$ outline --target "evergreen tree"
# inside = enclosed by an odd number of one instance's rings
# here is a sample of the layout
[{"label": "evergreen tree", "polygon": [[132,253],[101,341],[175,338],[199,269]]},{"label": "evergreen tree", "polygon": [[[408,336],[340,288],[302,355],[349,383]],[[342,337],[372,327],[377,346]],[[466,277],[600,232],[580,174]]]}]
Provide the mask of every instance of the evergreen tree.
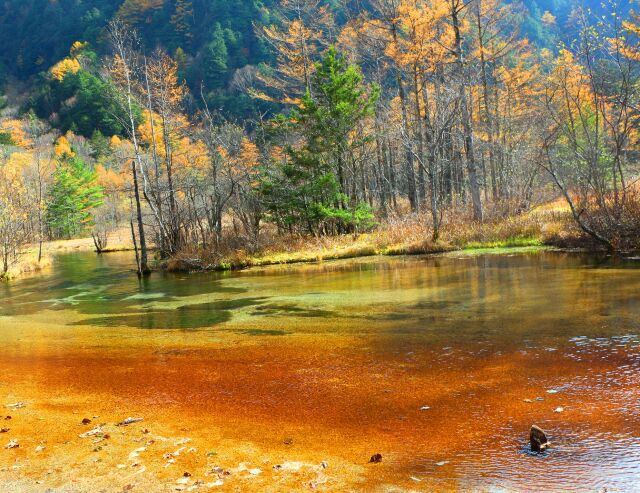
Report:
[{"label": "evergreen tree", "polygon": [[345,60],[338,56],[334,48],[330,48],[325,58],[317,64],[310,91],[304,96],[299,107],[288,116],[281,115],[275,119],[276,127],[286,132],[296,132],[302,136],[301,145],[287,147],[287,158],[280,166],[277,174],[264,180],[262,190],[274,219],[282,226],[304,229],[313,234],[323,234],[335,232],[345,232],[370,225],[373,215],[367,206],[358,202],[355,196],[347,196],[344,186],[344,175],[351,162],[355,148],[370,138],[361,126],[364,120],[372,114],[379,94],[377,86],[371,89],[364,85],[362,73],[357,66],[347,64]]},{"label": "evergreen tree", "polygon": [[54,236],[70,238],[83,232],[93,221],[92,210],[103,203],[103,190],[97,183],[97,176],[95,172],[87,167],[84,161],[78,157],[64,154],[57,162],[53,180],[53,184],[49,192],[47,208],[47,222]]},{"label": "evergreen tree", "polygon": [[217,89],[223,87],[228,68],[228,52],[223,29],[221,28],[220,24],[216,24],[211,40],[205,48],[203,60],[204,85],[209,89]]}]

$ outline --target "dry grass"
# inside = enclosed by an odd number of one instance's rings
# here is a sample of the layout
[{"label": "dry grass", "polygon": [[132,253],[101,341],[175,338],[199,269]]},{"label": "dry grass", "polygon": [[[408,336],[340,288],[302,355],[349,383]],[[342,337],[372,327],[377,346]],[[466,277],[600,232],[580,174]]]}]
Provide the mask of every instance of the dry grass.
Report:
[{"label": "dry grass", "polygon": [[[43,251],[47,253],[67,253],[76,251],[80,252],[85,251],[95,251],[95,246],[91,237],[73,239],[49,241],[43,243]],[[133,250],[130,229],[125,227],[109,232],[107,246],[103,253],[122,251],[128,251]],[[31,245],[30,248],[37,248],[37,245]]]},{"label": "dry grass", "polygon": [[23,277],[46,270],[52,265],[52,257],[44,253],[42,257],[38,262],[38,253],[37,249],[30,249],[20,255],[16,263],[11,266],[5,278],[8,279],[14,279],[19,277]]},{"label": "dry grass", "polygon": [[[6,278],[11,279],[21,278],[31,274],[43,271],[50,267],[52,263],[52,256],[56,254],[79,252],[86,252],[95,251],[95,247],[91,237],[86,237],[67,240],[59,240],[43,242],[42,247],[42,257],[38,263],[38,244],[31,244],[26,246],[19,256],[17,263],[11,266]],[[110,233],[107,248],[103,253],[133,250],[129,229],[122,228]]]},{"label": "dry grass", "polygon": [[473,222],[469,217],[452,215],[444,218],[438,241],[433,241],[430,217],[426,214],[412,214],[401,217],[391,217],[381,223],[375,231],[358,235],[347,235],[321,238],[294,236],[277,236],[274,231],[268,229],[262,233],[258,246],[252,252],[241,248],[237,238],[229,238],[217,249],[204,250],[196,248],[185,249],[167,263],[166,268],[171,271],[222,270],[242,269],[247,267],[297,263],[381,255],[408,255],[438,253],[457,250],[470,250],[513,247],[540,247],[546,244],[552,244],[552,240],[569,227],[570,217],[566,211],[558,208],[536,210],[527,213],[504,217],[497,212],[489,211],[487,220],[482,224]]}]

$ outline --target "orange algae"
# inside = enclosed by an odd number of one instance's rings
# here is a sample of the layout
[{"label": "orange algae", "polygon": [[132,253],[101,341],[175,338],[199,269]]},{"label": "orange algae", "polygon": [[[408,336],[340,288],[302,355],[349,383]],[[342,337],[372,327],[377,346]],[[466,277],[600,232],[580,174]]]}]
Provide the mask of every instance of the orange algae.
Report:
[{"label": "orange algae", "polygon": [[[16,438],[20,448],[0,451],[1,483],[15,491],[41,491],[48,488],[76,491],[166,491],[197,486],[225,491],[282,491],[316,489],[322,491],[473,491],[497,488],[527,492],[531,470],[540,472],[535,487],[566,491],[628,483],[638,473],[632,464],[618,476],[610,468],[637,453],[632,439],[639,426],[638,389],[639,344],[636,336],[615,334],[631,330],[638,276],[631,270],[626,285],[620,285],[621,271],[538,272],[540,262],[494,259],[479,263],[486,277],[483,295],[477,276],[478,262],[462,268],[450,259],[439,272],[425,273],[420,265],[394,265],[377,272],[356,267],[332,268],[329,278],[320,270],[287,271],[287,276],[296,275],[299,285],[272,272],[233,278],[231,285],[252,285],[254,298],[264,294],[274,282],[281,298],[237,311],[214,330],[154,330],[90,325],[78,306],[0,317],[4,349],[0,362],[0,389],[4,405],[22,400],[27,407],[5,411],[13,416],[0,444]],[[359,289],[357,303],[329,306],[300,304],[300,295],[309,297],[322,283],[327,293]],[[535,422],[549,432],[553,447],[544,457],[527,454],[528,428]],[[482,305],[471,310],[457,292],[436,299],[426,286],[460,290]],[[97,442],[77,436],[102,422],[111,437]],[[365,303],[381,291],[388,300],[402,292],[406,302],[391,308],[378,300],[375,308]],[[509,261],[535,279],[538,287],[527,285],[525,274],[508,276],[502,267]],[[520,301],[513,306],[494,296],[500,289],[496,282],[510,284],[509,301]],[[128,416],[144,416],[144,422],[124,427],[113,426]],[[588,306],[563,301],[587,296],[597,302]],[[384,456],[381,464],[367,463],[375,452]],[[598,477],[585,475],[585,466],[599,470]],[[554,296],[536,298],[535,289]],[[185,484],[175,482],[189,473]],[[406,312],[418,317],[395,317]],[[361,316],[376,313],[376,320]]]}]

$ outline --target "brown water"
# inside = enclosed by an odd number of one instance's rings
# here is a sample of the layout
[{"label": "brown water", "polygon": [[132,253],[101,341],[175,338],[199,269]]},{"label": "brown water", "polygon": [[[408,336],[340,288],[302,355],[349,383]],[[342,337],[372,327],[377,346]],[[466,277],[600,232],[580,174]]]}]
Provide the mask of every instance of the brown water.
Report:
[{"label": "brown water", "polygon": [[[141,283],[130,272],[131,259],[127,254],[59,256],[51,273],[0,286],[0,406],[24,401],[24,409],[0,409],[13,417],[0,423],[11,431],[0,435],[0,447],[18,439],[19,449],[0,449],[0,491],[173,491],[178,488],[231,491],[515,491],[640,491],[640,262],[608,261],[573,254],[540,253],[462,257],[372,259],[205,275],[155,275]],[[554,446],[543,455],[528,452],[527,431],[534,422],[547,431]],[[103,422],[111,437],[101,441],[77,436]],[[112,425],[129,416],[144,417],[145,422],[121,428]],[[375,452],[384,456],[381,464],[366,463]],[[186,485],[175,482],[185,472],[191,473]],[[216,465],[232,472],[229,476],[216,474]],[[79,424],[84,416],[93,420],[89,426]],[[172,460],[164,454],[182,449]]]}]

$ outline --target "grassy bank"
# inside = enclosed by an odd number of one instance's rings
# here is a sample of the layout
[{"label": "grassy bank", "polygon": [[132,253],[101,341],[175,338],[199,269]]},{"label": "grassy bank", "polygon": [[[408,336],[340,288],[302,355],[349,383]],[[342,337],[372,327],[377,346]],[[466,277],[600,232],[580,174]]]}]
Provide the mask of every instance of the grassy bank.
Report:
[{"label": "grassy bank", "polygon": [[375,231],[357,235],[347,235],[323,238],[273,235],[266,232],[262,235],[258,246],[251,251],[233,246],[231,241],[217,250],[195,249],[185,249],[164,265],[168,271],[185,271],[232,270],[258,266],[312,262],[382,255],[414,255],[461,251],[476,253],[484,251],[516,248],[541,249],[547,246],[574,246],[581,241],[581,234],[574,225],[568,212],[559,204],[549,204],[526,213],[513,216],[502,216],[497,212],[481,225],[466,218],[445,218],[438,239],[434,240],[428,216],[421,214],[416,214],[400,219],[391,218],[380,224]]},{"label": "grassy bank", "polygon": [[47,269],[52,265],[52,257],[47,254],[43,254],[39,260],[38,249],[31,248],[20,255],[16,262],[10,266],[9,270],[6,275],[0,276],[0,280],[9,280],[21,277],[25,277],[31,274],[38,273]]},{"label": "grassy bank", "polygon": [[[219,249],[185,249],[158,267],[177,272],[238,270],[246,268],[284,264],[307,263],[381,255],[386,256],[431,254],[450,252],[473,254],[492,252],[507,253],[516,248],[529,251],[542,249],[548,246],[565,247],[585,246],[583,236],[573,222],[569,213],[561,202],[542,206],[524,214],[505,216],[494,210],[482,225],[463,217],[444,217],[438,240],[434,240],[429,217],[425,214],[417,214],[381,221],[375,231],[361,234],[324,237],[281,236],[265,227],[256,247],[248,249],[242,246],[251,243],[246,239],[229,236]],[[38,262],[38,245],[29,245],[7,275],[12,279],[43,271],[50,267],[54,254],[96,251],[91,237],[44,242],[42,259]],[[107,247],[103,253],[132,250],[133,246],[127,228],[110,233]]]},{"label": "grassy bank", "polygon": [[[31,244],[26,246],[19,255],[17,261],[11,266],[5,279],[14,279],[24,277],[34,273],[45,271],[52,265],[52,259],[54,255],[59,254],[78,252],[88,252],[95,251],[95,246],[92,237],[78,238],[43,242],[42,247],[42,257],[38,260],[39,244]],[[134,250],[130,237],[128,228],[124,228],[110,233],[107,248],[101,253],[105,253]]]}]

